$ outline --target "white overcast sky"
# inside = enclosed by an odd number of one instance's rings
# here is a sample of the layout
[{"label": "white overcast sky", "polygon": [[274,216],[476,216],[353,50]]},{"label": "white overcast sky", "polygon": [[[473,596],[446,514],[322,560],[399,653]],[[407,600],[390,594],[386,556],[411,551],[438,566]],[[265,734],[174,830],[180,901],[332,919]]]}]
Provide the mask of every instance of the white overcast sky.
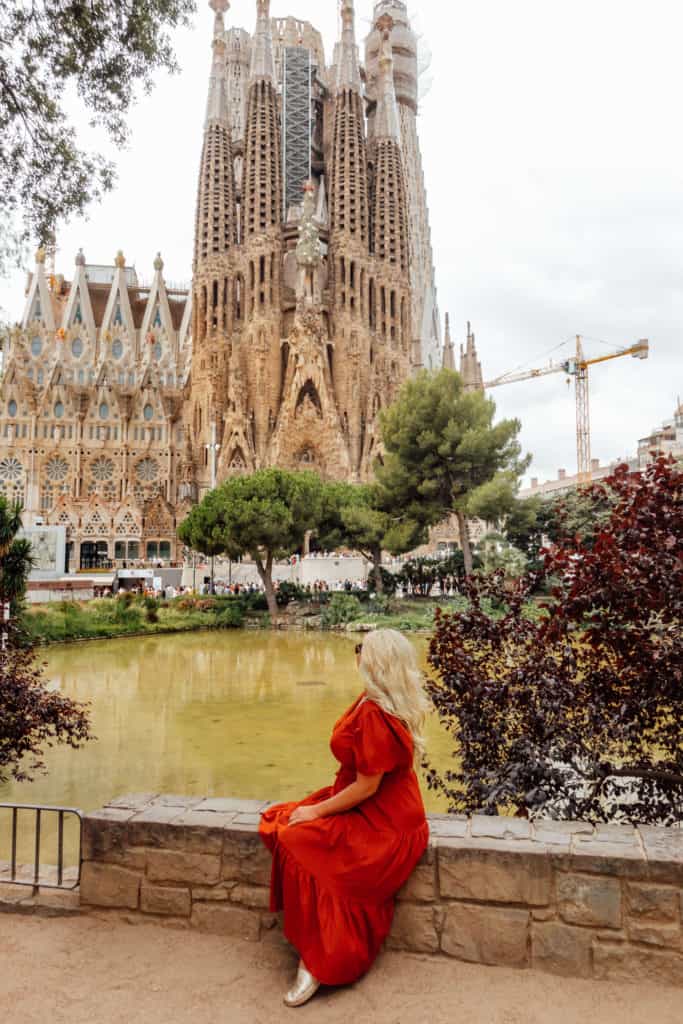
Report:
[{"label": "white overcast sky", "polygon": [[[592,454],[605,462],[633,453],[637,439],[670,416],[683,389],[681,327],[683,323],[683,133],[681,129],[683,7],[679,0],[581,0],[562,4],[545,0],[421,0],[419,24],[432,53],[431,90],[423,101],[419,126],[430,209],[440,309],[450,312],[457,344],[464,338],[466,320],[472,321],[487,380],[513,368],[545,365],[553,348],[580,332],[590,356],[649,337],[652,349],[650,362],[621,359],[594,369],[591,380]],[[174,78],[161,77],[153,94],[140,100],[131,117],[132,145],[116,155],[119,176],[116,190],[84,220],[61,227],[56,269],[69,277],[79,245],[90,262],[112,262],[119,247],[144,276],[151,277],[154,255],[161,250],[168,280],[187,281],[190,277],[195,195],[210,58],[212,12],[202,0],[192,29],[176,34],[176,48],[183,72]],[[573,393],[560,375],[493,390],[500,415],[521,418],[523,447],[535,456],[530,474],[546,479],[576,465]],[[273,16],[292,14],[312,21],[323,33],[328,58],[337,32],[337,0],[271,0]],[[17,320],[22,312],[24,275],[0,283],[0,304]],[[253,29],[255,0],[234,0],[226,22]],[[357,0],[359,38],[365,34],[372,8],[371,0]],[[85,145],[98,143],[80,114],[76,120]]]}]

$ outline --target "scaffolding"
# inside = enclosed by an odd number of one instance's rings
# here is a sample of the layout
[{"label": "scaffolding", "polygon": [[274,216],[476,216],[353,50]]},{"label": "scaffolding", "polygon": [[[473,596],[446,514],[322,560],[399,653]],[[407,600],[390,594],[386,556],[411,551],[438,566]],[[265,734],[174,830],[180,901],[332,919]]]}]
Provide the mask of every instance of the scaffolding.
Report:
[{"label": "scaffolding", "polygon": [[285,214],[291,205],[301,203],[303,186],[311,177],[312,97],[312,60],[310,50],[300,47],[285,47],[283,60],[282,104],[283,108],[282,127],[283,193]]}]

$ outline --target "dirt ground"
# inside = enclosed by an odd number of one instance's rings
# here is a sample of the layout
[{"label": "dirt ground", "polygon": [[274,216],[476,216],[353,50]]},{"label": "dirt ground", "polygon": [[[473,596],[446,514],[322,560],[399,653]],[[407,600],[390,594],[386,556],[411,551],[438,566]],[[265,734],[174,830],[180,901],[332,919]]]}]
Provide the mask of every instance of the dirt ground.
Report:
[{"label": "dirt ground", "polygon": [[395,953],[384,954],[367,977],[351,988],[321,991],[307,1006],[295,1010],[284,1007],[280,1000],[294,973],[293,955],[278,947],[230,940],[148,924],[135,925],[92,918],[46,919],[5,914],[0,915],[0,1018],[30,1024],[200,1024],[276,1024],[297,1019],[322,1024],[594,1024],[680,1024],[682,995],[675,989],[567,980],[537,973],[483,967]]}]

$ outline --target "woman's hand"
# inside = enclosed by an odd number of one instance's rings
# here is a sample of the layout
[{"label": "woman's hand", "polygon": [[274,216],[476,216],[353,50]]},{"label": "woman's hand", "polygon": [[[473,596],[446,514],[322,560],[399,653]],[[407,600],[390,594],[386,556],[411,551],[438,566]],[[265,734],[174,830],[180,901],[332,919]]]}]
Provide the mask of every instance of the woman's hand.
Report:
[{"label": "woman's hand", "polygon": [[293,825],[316,820],[320,816],[315,805],[310,805],[308,806],[302,806],[294,810],[289,819],[288,825]]}]

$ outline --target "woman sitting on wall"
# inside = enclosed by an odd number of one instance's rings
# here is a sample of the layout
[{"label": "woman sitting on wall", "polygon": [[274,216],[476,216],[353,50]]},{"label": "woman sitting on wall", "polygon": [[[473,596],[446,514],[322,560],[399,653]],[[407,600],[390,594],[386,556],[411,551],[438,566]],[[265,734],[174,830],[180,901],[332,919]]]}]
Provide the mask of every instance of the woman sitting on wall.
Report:
[{"label": "woman sitting on wall", "polygon": [[377,630],[355,649],[365,690],[335,724],[330,747],[340,766],[333,786],[314,793],[300,802],[276,805],[263,813],[259,832],[273,855],[271,911],[284,910],[284,933],[301,957],[295,985],[285,996],[285,1004],[296,1007],[308,1001],[322,984],[334,986],[352,983],[369,970],[389,932],[393,918],[395,894],[408,879],[428,845],[428,827],[415,769],[424,751],[422,730],[428,706],[413,647],[405,637],[393,630]]}]

